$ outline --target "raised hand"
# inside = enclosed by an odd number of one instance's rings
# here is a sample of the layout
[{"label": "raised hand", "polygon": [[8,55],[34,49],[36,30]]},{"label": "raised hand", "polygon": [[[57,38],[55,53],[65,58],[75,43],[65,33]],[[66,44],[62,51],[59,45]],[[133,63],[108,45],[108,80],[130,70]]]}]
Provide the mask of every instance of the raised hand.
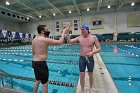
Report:
[{"label": "raised hand", "polygon": [[67,32],[70,28],[70,26],[68,24],[65,28],[66,31],[67,29]]},{"label": "raised hand", "polygon": [[70,27],[69,25],[65,27],[65,34],[68,35],[69,35],[69,31]]}]

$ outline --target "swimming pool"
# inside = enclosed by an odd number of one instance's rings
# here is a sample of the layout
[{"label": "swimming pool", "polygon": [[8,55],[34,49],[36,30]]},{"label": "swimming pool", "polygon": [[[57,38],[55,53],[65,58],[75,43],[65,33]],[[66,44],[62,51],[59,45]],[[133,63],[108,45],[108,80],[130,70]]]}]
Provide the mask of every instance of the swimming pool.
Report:
[{"label": "swimming pool", "polygon": [[102,50],[101,50],[100,54],[109,72],[113,79],[115,84],[117,87],[119,91],[119,93],[140,93],[140,88],[139,90],[140,84],[140,73],[139,75],[140,69],[140,44],[126,45],[120,45],[122,44],[116,45],[110,45],[105,44],[101,45]]},{"label": "swimming pool", "polygon": [[[79,46],[77,45],[62,44],[64,45],[56,46],[50,46],[49,49],[47,61],[50,75],[49,76],[49,83],[50,83],[48,87],[49,91],[49,93],[74,93],[78,81],[79,75],[79,69],[78,64],[79,56],[78,58],[79,52]],[[1,48],[0,51],[0,73],[2,76],[4,72],[5,75],[2,77],[0,77],[0,81],[1,87],[3,84],[7,87],[9,87],[20,91],[29,93],[33,93],[33,89],[34,81],[33,83],[34,75],[31,64],[33,56],[32,58],[32,54],[31,47],[30,45],[25,45],[27,46],[19,46],[15,47]],[[40,83],[39,92],[40,93],[41,93],[42,89],[42,85]],[[22,79],[20,79],[21,77],[22,75]]]}]

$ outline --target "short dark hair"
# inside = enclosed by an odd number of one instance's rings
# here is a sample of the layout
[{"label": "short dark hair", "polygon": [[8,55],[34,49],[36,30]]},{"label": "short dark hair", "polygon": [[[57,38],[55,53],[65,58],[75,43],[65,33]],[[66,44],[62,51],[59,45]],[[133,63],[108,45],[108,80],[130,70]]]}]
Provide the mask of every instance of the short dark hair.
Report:
[{"label": "short dark hair", "polygon": [[44,30],[44,27],[47,27],[44,25],[39,25],[37,28],[38,34],[41,34],[41,30]]}]

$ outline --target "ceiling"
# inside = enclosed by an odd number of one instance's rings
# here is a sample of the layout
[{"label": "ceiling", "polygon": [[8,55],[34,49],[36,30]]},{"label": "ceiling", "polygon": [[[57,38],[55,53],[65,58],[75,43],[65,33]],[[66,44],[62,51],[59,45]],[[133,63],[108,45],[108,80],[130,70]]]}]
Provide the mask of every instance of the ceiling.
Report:
[{"label": "ceiling", "polygon": [[[125,8],[131,8],[136,9],[134,10],[140,9],[140,0],[8,0],[7,1],[9,1],[10,5],[5,5],[6,1],[7,0],[0,0],[0,18],[2,19],[9,20],[9,19],[12,21],[26,22],[30,21],[26,18],[28,17],[30,20],[31,21],[36,21],[44,19],[51,19],[63,17],[64,18],[68,17],[70,15],[74,16],[75,15],[79,16],[85,14],[89,12],[98,13],[105,10],[118,11],[119,11]],[[133,2],[135,2],[135,6],[132,7],[131,4]],[[107,7],[109,4],[111,7],[109,10]],[[87,8],[89,8],[89,11],[87,11]],[[71,14],[69,14],[69,11],[71,11]],[[52,15],[55,13],[55,16]],[[41,16],[41,18],[38,17]]]}]

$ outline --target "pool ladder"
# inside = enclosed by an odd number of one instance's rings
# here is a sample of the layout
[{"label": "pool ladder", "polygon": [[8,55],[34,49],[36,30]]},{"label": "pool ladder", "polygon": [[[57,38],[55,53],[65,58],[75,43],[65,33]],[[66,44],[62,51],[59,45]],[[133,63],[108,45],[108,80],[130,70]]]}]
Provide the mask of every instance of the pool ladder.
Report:
[{"label": "pool ladder", "polygon": [[12,90],[13,88],[13,78],[7,73],[0,69],[0,75],[2,86],[5,87],[6,83],[5,85],[4,79],[4,75],[6,77],[10,77],[10,82]]}]

